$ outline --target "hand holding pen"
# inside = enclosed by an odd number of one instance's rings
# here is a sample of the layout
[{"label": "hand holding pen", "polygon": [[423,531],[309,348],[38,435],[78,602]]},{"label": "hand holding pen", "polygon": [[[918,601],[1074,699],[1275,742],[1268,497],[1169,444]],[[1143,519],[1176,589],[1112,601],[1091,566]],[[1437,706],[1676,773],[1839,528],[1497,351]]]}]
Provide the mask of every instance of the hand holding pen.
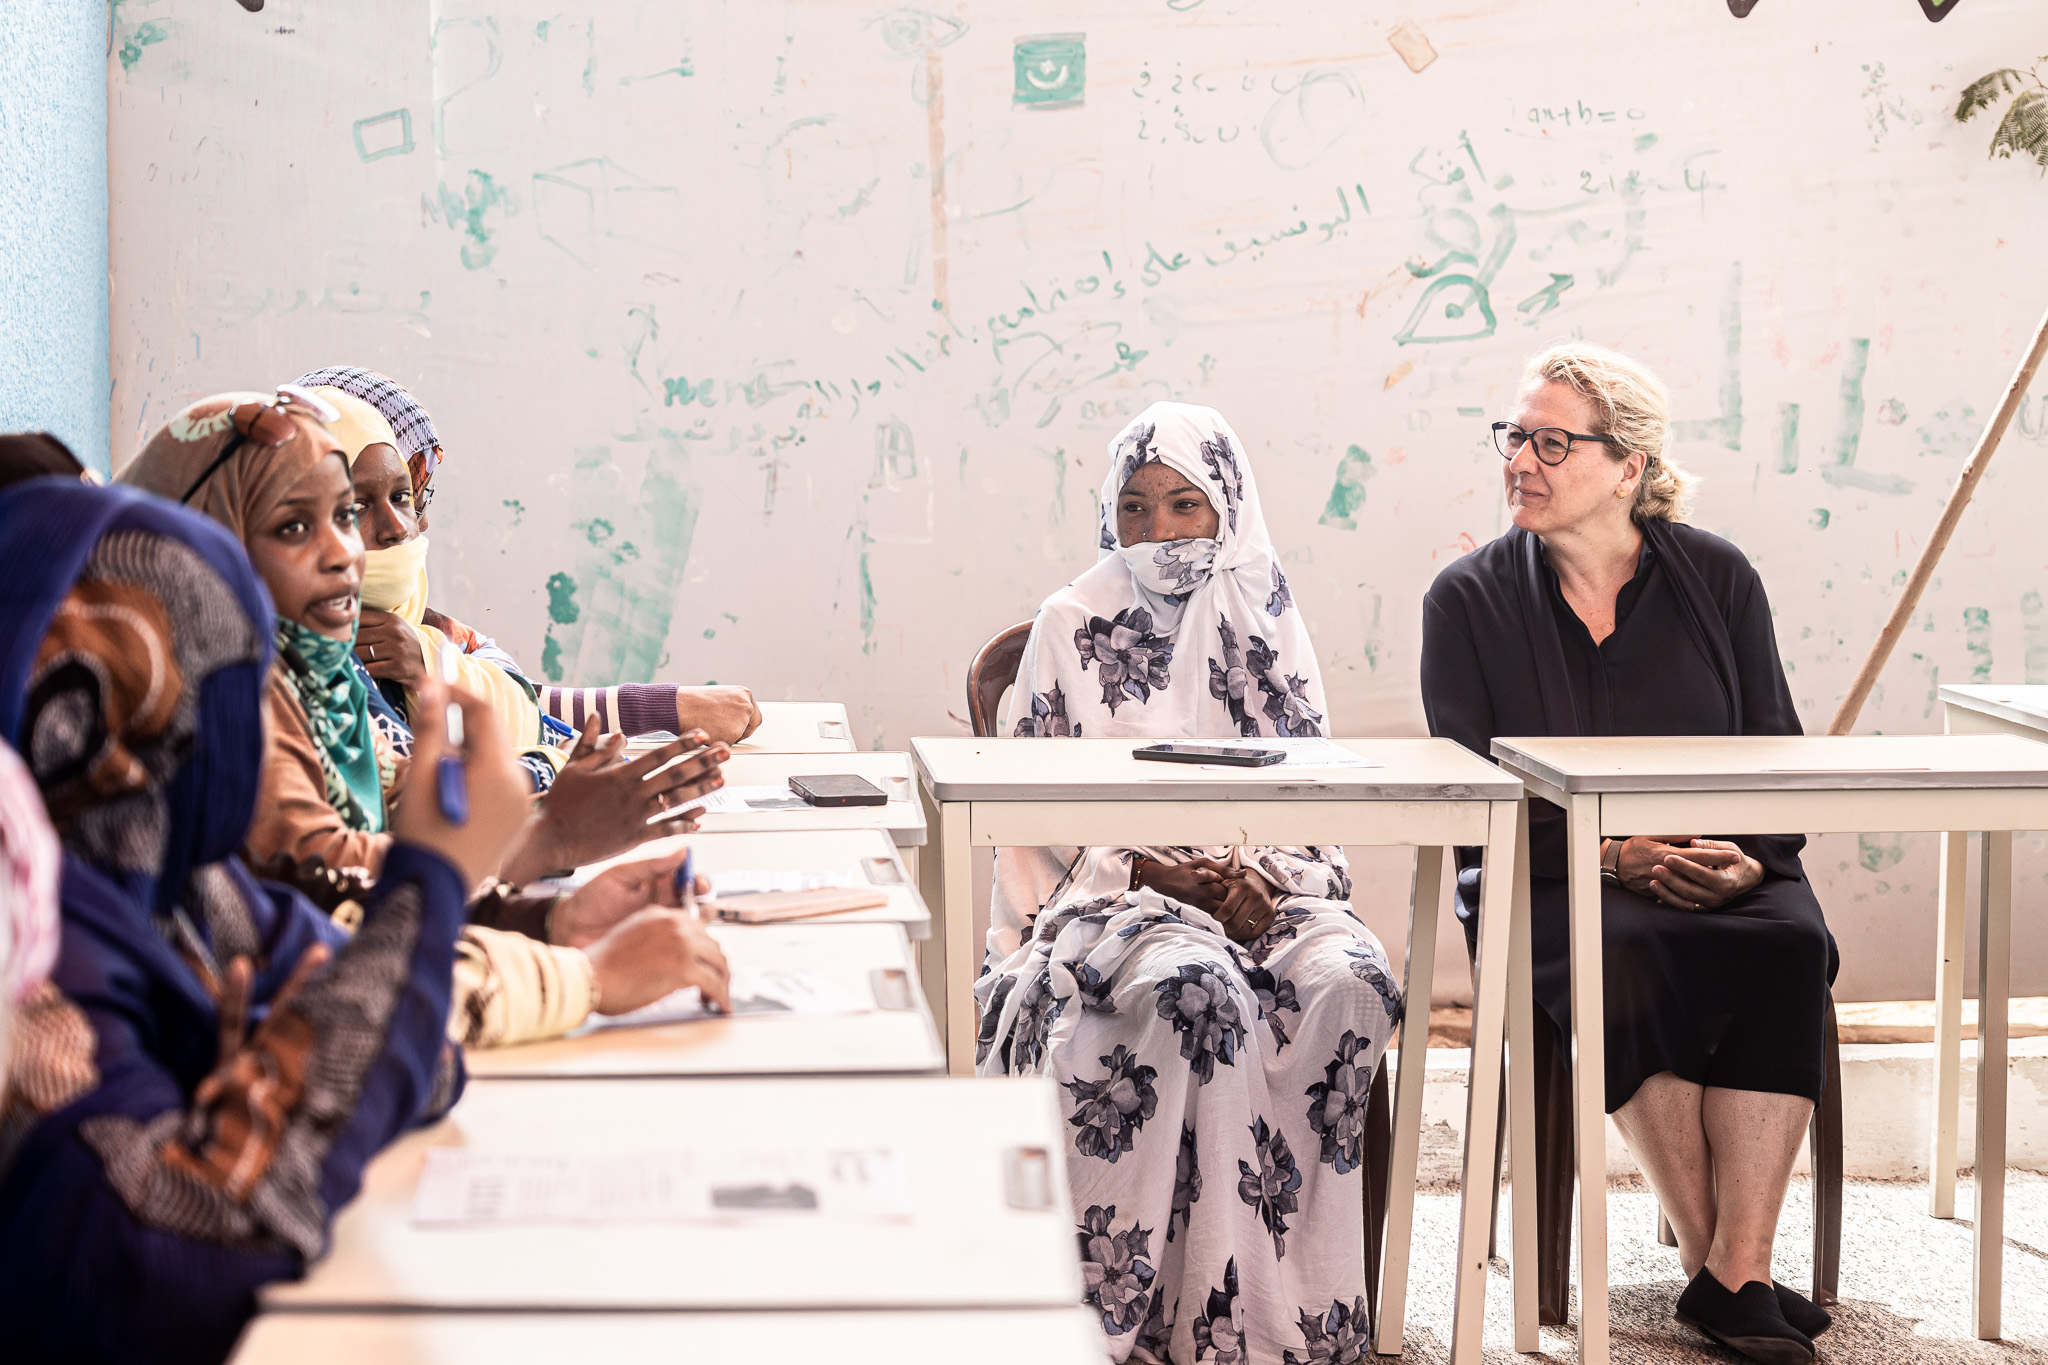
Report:
[{"label": "hand holding pen", "polygon": [[[413,762],[415,778],[394,810],[389,828],[398,840],[427,848],[449,861],[471,887],[496,872],[507,848],[524,825],[530,810],[530,788],[488,706],[473,696],[430,677],[415,692],[412,718],[415,725]],[[463,784],[463,820],[457,824],[441,807],[438,777],[444,757],[459,763]],[[452,716],[460,739],[458,746],[449,744]]]}]

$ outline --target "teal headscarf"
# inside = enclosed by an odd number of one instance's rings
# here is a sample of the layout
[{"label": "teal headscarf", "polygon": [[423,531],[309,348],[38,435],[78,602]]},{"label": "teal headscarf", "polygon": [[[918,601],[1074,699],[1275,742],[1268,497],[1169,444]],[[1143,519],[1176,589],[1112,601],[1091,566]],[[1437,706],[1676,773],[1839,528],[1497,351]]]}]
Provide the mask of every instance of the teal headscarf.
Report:
[{"label": "teal headscarf", "polygon": [[368,690],[353,662],[353,636],[345,640],[324,635],[280,616],[276,621],[277,666],[306,712],[324,778],[327,798],[349,829],[373,833],[384,831],[385,811],[368,701]]}]

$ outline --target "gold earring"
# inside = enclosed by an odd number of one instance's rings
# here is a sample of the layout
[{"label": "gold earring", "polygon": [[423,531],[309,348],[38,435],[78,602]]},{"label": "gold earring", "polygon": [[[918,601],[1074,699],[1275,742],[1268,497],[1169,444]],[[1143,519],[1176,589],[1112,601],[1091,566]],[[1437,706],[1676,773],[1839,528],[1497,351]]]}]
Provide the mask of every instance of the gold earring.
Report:
[{"label": "gold earring", "polygon": [[1615,493],[1615,498],[1620,499],[1628,497],[1631,491],[1627,485],[1617,486]]}]

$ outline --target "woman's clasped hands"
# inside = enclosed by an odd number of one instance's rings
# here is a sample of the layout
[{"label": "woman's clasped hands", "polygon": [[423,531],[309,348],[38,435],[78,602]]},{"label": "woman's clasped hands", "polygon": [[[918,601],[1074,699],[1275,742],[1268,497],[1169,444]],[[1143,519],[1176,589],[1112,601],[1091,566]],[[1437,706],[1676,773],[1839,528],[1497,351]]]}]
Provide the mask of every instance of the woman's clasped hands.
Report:
[{"label": "woman's clasped hands", "polygon": [[1716,909],[1748,892],[1762,881],[1765,869],[1732,841],[1691,836],[1633,836],[1623,842],[1616,865],[1616,875],[1624,887],[1674,908],[1691,911]]},{"label": "woman's clasped hands", "polygon": [[1277,914],[1277,904],[1266,881],[1251,869],[1236,867],[1212,858],[1201,857],[1179,864],[1167,864],[1141,858],[1133,866],[1132,888],[1148,888],[1209,913],[1235,942],[1250,942],[1268,930]]}]

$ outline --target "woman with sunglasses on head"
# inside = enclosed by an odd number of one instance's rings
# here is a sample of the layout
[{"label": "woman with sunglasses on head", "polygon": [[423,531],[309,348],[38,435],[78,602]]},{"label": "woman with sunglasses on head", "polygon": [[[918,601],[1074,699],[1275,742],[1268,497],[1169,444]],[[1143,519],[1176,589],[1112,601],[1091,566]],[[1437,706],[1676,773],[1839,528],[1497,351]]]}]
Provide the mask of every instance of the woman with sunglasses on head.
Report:
[{"label": "woman with sunglasses on head", "polygon": [[[1430,728],[1487,757],[1494,736],[1800,734],[1761,580],[1737,546],[1684,523],[1692,479],[1668,457],[1669,416],[1664,386],[1637,361],[1591,345],[1565,342],[1530,359],[1511,414],[1493,425],[1514,529],[1443,570],[1425,597],[1421,685]],[[1679,1318],[1762,1362],[1805,1362],[1829,1315],[1770,1276],[1775,1227],[1798,1146],[1824,1081],[1824,1010],[1839,959],[1799,858],[1802,835],[1714,837],[1698,831],[1609,838],[1601,846],[1607,1104],[1675,1231],[1689,1285],[1676,1305]],[[1531,893],[1535,997],[1561,1048],[1570,1028],[1566,862],[1562,812],[1541,800],[1531,802]],[[1479,902],[1479,849],[1461,850],[1457,911],[1472,936]]]},{"label": "woman with sunglasses on head", "polygon": [[[246,835],[246,856],[266,874],[286,879],[334,909],[380,881],[391,846],[390,810],[438,799],[431,782],[409,792],[408,763],[389,750],[370,718],[367,686],[351,658],[364,553],[344,448],[323,418],[349,429],[319,396],[287,386],[274,403],[242,393],[202,400],[176,416],[119,475],[119,482],[187,499],[235,533],[272,596],[277,659],[267,687],[262,797]],[[514,889],[553,866],[550,854],[591,834],[558,831],[564,807],[549,806],[527,819],[503,859],[482,871],[504,878],[474,902],[461,951],[465,990],[451,1021],[452,1037],[473,1046],[556,1035],[583,1022],[600,1003],[620,1014],[693,983],[723,999],[726,973],[722,956],[699,924],[679,912],[672,874],[682,855],[615,867],[567,897],[522,897]],[[632,764],[599,779],[637,801],[624,824],[643,823],[661,801],[680,804],[717,784],[714,750],[695,762],[676,764],[657,777]]]},{"label": "woman with sunglasses on head", "polygon": [[[565,731],[582,732],[581,753],[614,759],[624,736],[668,731],[682,736],[699,729],[717,743],[741,741],[760,724],[761,714],[748,688],[733,686],[680,687],[674,684],[621,684],[599,687],[563,687],[530,682],[517,662],[493,641],[427,605],[427,508],[444,454],[430,416],[405,388],[383,375],[357,367],[337,366],[307,372],[296,383],[351,395],[373,405],[394,431],[393,451],[356,464],[356,479],[374,537],[364,588],[363,632],[358,647],[374,677],[402,682],[426,664],[409,636],[445,637],[461,646],[469,657],[491,663],[535,693],[541,710]],[[619,736],[598,750],[596,736]]]},{"label": "woman with sunglasses on head", "polygon": [[[463,1083],[459,1057],[445,1042],[453,958],[468,884],[495,864],[521,816],[523,782],[474,699],[447,700],[475,718],[461,752],[470,794],[469,819],[457,826],[429,803],[400,814],[384,877],[352,937],[290,890],[257,883],[234,854],[257,800],[262,697],[274,626],[270,604],[240,547],[213,522],[141,493],[43,478],[0,494],[0,737],[22,754],[62,844],[59,937],[54,969],[19,1006],[0,1133],[0,1334],[9,1362],[213,1362],[225,1357],[264,1283],[295,1277],[324,1250],[330,1218],[356,1193],[366,1163],[406,1129],[446,1112]],[[422,761],[439,760],[444,696],[437,686],[423,704],[436,723],[421,741]]]}]

